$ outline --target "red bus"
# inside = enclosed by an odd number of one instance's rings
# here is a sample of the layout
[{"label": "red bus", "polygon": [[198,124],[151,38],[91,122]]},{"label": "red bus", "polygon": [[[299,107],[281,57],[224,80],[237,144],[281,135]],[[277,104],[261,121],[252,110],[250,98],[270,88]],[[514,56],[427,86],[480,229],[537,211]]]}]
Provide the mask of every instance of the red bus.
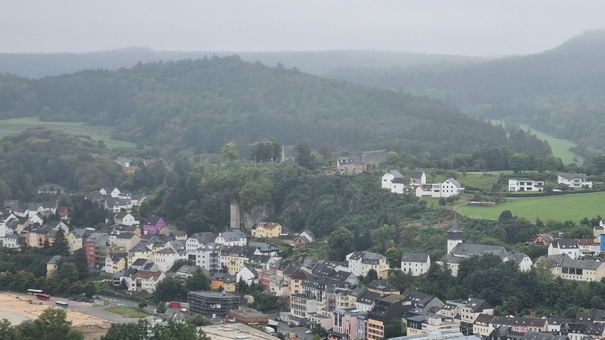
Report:
[{"label": "red bus", "polygon": [[41,293],[37,293],[36,295],[35,293],[36,298],[42,300],[50,300],[50,297],[52,297],[48,294]]}]

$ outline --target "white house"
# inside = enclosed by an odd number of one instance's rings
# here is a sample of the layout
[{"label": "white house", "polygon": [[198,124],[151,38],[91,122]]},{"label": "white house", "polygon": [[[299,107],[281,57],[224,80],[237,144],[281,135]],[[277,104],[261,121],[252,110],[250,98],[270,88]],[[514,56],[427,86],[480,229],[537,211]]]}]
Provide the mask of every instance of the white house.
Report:
[{"label": "white house", "polygon": [[509,192],[526,191],[543,191],[545,182],[544,180],[517,179],[509,179],[508,184]]},{"label": "white house", "polygon": [[428,272],[430,265],[430,257],[428,253],[403,253],[401,259],[401,271],[405,273],[409,273],[413,276],[419,276],[423,274]]},{"label": "white house", "polygon": [[213,232],[201,232],[200,233],[196,233],[187,238],[186,243],[186,251],[189,253],[195,252],[198,248],[206,244],[214,243],[216,236]]},{"label": "white house", "polygon": [[421,185],[416,188],[416,197],[429,196],[439,198],[443,197],[444,198],[455,196],[460,194],[464,192],[464,189],[459,182],[452,178],[447,178],[444,182],[440,183],[436,183],[428,184]]},{"label": "white house", "polygon": [[165,278],[165,274],[162,272],[156,271],[138,270],[133,274],[129,277],[126,278],[127,288],[128,286],[128,291],[143,291],[151,293],[155,291],[158,282],[159,282]]},{"label": "white house", "polygon": [[574,259],[578,259],[580,256],[580,251],[578,242],[574,239],[557,239],[550,243],[548,249],[548,256],[566,254],[569,258]]},{"label": "white house", "polygon": [[213,243],[209,243],[199,247],[194,251],[187,254],[195,256],[195,262],[196,266],[211,272],[221,270],[221,261],[220,263],[222,245]]},{"label": "white house", "polygon": [[247,244],[247,240],[246,236],[242,231],[238,230],[232,230],[234,231],[229,231],[221,233],[217,236],[214,242],[220,244],[230,246],[244,246]]},{"label": "white house", "polygon": [[379,279],[386,279],[388,273],[387,273],[390,268],[388,260],[385,256],[376,253],[364,251],[357,251],[346,255],[346,260],[350,269],[351,273],[357,276],[367,276],[370,270],[375,270]]},{"label": "white house", "polygon": [[558,175],[558,183],[566,185],[572,188],[580,188],[585,187],[592,188],[593,183],[587,179],[587,175],[583,174],[572,174],[562,173]]},{"label": "white house", "polygon": [[20,248],[19,241],[19,236],[17,235],[7,235],[3,237],[0,237],[0,240],[2,247],[7,248]]},{"label": "white house", "polygon": [[244,265],[240,271],[236,273],[236,282],[240,282],[241,279],[249,285],[253,283],[257,283],[258,279],[258,274],[256,270],[255,269],[248,265]]},{"label": "white house", "polygon": [[155,252],[155,262],[161,272],[167,272],[174,264],[176,260],[183,259],[187,259],[186,252],[178,252],[170,247],[165,248]]},{"label": "white house", "polygon": [[424,172],[420,171],[406,171],[403,175],[396,170],[390,170],[382,176],[381,183],[381,188],[388,189],[394,193],[402,194],[406,192],[406,186],[411,188],[426,184],[426,176]]},{"label": "white house", "polygon": [[108,195],[115,198],[119,197],[120,193],[120,191],[119,189],[114,187],[115,188],[101,188],[98,192],[102,195]]},{"label": "white house", "polygon": [[388,170],[382,177],[381,184],[381,188],[386,189],[391,189],[393,181],[393,180],[398,179],[400,183],[403,183],[403,176],[399,171],[395,170]]},{"label": "white house", "polygon": [[125,212],[119,212],[114,216],[114,220],[116,224],[121,225],[126,225],[128,226],[137,225],[140,223],[134,217],[134,216],[129,213]]}]

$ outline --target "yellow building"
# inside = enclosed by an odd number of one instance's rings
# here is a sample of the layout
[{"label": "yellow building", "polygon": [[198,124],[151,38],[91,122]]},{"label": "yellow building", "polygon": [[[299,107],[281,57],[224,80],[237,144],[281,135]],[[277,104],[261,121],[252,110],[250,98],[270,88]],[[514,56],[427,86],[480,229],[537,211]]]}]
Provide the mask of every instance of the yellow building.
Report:
[{"label": "yellow building", "polygon": [[269,238],[277,238],[281,235],[282,231],[282,227],[280,224],[272,222],[260,222],[255,228],[250,231],[254,237]]},{"label": "yellow building", "polygon": [[234,275],[238,273],[249,260],[250,256],[254,255],[255,247],[235,246],[231,246],[233,247],[223,249],[221,256],[221,264],[226,268],[228,273]]},{"label": "yellow building", "polygon": [[302,270],[298,270],[290,276],[289,285],[289,293],[290,295],[301,294],[302,292],[302,282],[309,276]]},{"label": "yellow building", "polygon": [[153,251],[143,243],[139,243],[128,251],[128,268],[132,267],[132,265],[135,261],[139,259],[143,259],[148,260],[153,262],[155,259]]}]

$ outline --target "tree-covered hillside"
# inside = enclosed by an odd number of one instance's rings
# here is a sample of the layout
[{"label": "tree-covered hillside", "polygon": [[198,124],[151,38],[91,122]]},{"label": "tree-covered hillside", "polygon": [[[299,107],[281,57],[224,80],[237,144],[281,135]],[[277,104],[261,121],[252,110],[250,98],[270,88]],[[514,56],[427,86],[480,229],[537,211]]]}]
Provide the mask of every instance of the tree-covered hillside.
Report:
[{"label": "tree-covered hillside", "polygon": [[48,184],[61,187],[72,192],[76,191],[87,192],[98,189],[103,186],[118,183],[124,175],[120,166],[113,161],[107,149],[102,142],[96,142],[87,137],[69,135],[63,132],[44,129],[32,129],[19,134],[0,139],[0,199],[19,199],[30,198],[36,193],[39,186]]},{"label": "tree-covered hillside", "polygon": [[444,104],[424,98],[324,79],[279,66],[271,67],[241,61],[238,57],[212,58],[162,63],[139,64],[131,69],[86,71],[36,80],[26,80],[6,75],[0,77],[0,98],[11,99],[2,103],[0,118],[27,116],[39,116],[41,120],[64,121],[81,121],[113,130],[115,138],[147,145],[160,146],[169,153],[187,150],[197,153],[216,153],[228,141],[235,140],[245,155],[249,145],[264,138],[277,137],[287,146],[306,139],[313,148],[326,141],[335,149],[359,150],[366,148],[384,148],[416,154],[427,152],[435,158],[485,147],[509,145],[513,151],[539,150],[542,155],[550,153],[549,146],[534,139],[532,145],[511,145],[503,128],[476,121]]},{"label": "tree-covered hillside", "polygon": [[477,118],[502,119],[510,123],[526,123],[538,130],[578,142],[579,146],[577,151],[589,157],[605,150],[605,124],[602,118],[605,110],[605,31],[591,31],[578,36],[551,50],[532,55],[504,58],[471,66],[466,68],[441,72],[411,71],[407,69],[342,69],[332,73],[330,77],[358,82],[363,84],[399,90],[409,93],[423,95],[444,100],[458,106],[464,112]]}]

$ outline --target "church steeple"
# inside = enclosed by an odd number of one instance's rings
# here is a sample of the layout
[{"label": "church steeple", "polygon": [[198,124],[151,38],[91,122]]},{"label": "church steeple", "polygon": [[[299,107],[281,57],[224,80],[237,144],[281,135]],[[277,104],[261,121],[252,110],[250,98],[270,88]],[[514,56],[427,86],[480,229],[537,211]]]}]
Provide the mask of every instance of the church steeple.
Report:
[{"label": "church steeple", "polygon": [[447,253],[451,253],[451,252],[456,246],[458,244],[463,242],[464,233],[463,232],[460,228],[457,216],[453,220],[451,229],[448,231],[447,236],[448,241],[447,242]]}]

